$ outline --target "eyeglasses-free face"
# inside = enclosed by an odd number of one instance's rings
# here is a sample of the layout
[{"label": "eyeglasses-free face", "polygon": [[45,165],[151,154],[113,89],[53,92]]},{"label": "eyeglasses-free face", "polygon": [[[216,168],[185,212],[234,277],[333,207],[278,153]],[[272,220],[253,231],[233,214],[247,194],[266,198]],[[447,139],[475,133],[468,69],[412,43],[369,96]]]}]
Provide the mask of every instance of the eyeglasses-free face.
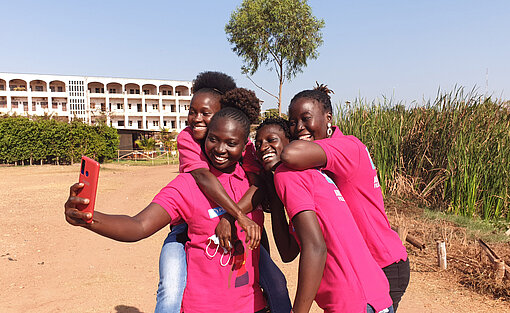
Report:
[{"label": "eyeglasses-free face", "polygon": [[275,124],[269,124],[259,129],[256,136],[255,145],[257,153],[258,158],[262,163],[265,171],[270,171],[279,163],[280,159],[280,155],[284,147],[289,143],[289,139],[286,138],[284,130],[279,125]]},{"label": "eyeglasses-free face", "polygon": [[313,99],[307,98],[300,98],[293,102],[289,108],[289,123],[292,139],[297,139],[311,141],[327,138],[327,131],[328,127],[327,124],[331,122],[332,118],[331,112],[325,111],[323,106],[324,105]]},{"label": "eyeglasses-free face", "polygon": [[247,142],[246,134],[242,131],[240,131],[241,127],[240,123],[234,120],[226,118],[222,118],[222,120],[214,123],[210,127],[205,141],[204,148],[206,154],[211,164],[217,169],[223,172],[228,173],[233,172],[237,163],[241,158]]}]

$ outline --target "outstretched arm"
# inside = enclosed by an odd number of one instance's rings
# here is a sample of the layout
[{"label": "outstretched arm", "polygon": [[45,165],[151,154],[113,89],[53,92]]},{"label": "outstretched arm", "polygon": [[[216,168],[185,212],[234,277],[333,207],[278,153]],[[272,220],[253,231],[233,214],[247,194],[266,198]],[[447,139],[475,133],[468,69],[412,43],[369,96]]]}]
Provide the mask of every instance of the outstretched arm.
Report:
[{"label": "outstretched arm", "polygon": [[285,146],[281,154],[281,161],[290,168],[297,170],[302,170],[312,168],[325,166],[327,161],[327,157],[324,151],[321,146],[313,142],[306,141],[302,140],[295,140]]},{"label": "outstretched arm", "polygon": [[310,308],[315,297],[321,282],[325,265],[327,254],[327,249],[321,229],[314,211],[302,211],[293,217],[292,221],[295,227],[297,235],[301,244],[301,254],[299,263],[298,282],[296,296],[294,302],[293,311],[296,313],[309,312]]},{"label": "outstretched arm", "polygon": [[[242,227],[246,232],[246,242],[249,242],[249,248],[253,249],[257,248],[260,242],[261,234],[261,227],[245,215],[238,205],[232,200],[223,187],[216,176],[207,169],[205,168],[199,168],[190,172],[199,187],[208,197],[227,211],[232,217],[238,221],[240,227]],[[248,199],[244,199],[244,206],[248,208],[252,205]],[[252,189],[252,196],[257,191]],[[222,246],[229,246],[226,243],[222,243]]]},{"label": "outstretched arm", "polygon": [[85,186],[81,183],[77,183],[71,186],[69,198],[65,204],[65,216],[68,223],[75,226],[81,226],[106,237],[119,241],[128,242],[132,242],[140,240],[150,236],[171,222],[170,216],[159,204],[153,203],[149,204],[146,208],[133,217],[124,215],[112,215],[99,212],[94,212],[92,223],[86,223],[90,218],[91,213],[85,213],[76,208],[76,204],[87,204],[89,199],[78,197],[77,193]]}]

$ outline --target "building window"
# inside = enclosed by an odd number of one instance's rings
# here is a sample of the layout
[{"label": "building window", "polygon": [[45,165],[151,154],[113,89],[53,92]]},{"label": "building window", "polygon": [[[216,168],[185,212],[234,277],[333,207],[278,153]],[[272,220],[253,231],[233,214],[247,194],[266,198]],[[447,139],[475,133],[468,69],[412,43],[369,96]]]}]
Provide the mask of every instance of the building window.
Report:
[{"label": "building window", "polygon": [[100,88],[95,88],[95,93],[100,93]]},{"label": "building window", "polygon": [[177,121],[173,120],[171,122],[171,128],[175,129],[176,127],[176,122]]},{"label": "building window", "polygon": [[149,90],[143,90],[143,92],[145,95],[149,95],[150,94]]},{"label": "building window", "polygon": [[41,86],[35,86],[35,91],[43,91],[43,87]]},{"label": "building window", "polygon": [[116,93],[116,89],[114,88],[110,88],[109,91],[109,93]]},{"label": "building window", "polygon": [[166,110],[166,105],[163,104],[162,107],[163,110]]},{"label": "building window", "polygon": [[129,120],[131,121],[128,121],[128,125],[131,126],[133,126],[133,121]]},{"label": "building window", "polygon": [[157,107],[158,105],[157,104],[153,104],[152,107],[153,110],[157,110],[158,108]]},{"label": "building window", "polygon": [[130,94],[134,94],[134,89],[130,89]]},{"label": "building window", "polygon": [[123,104],[121,103],[117,103],[117,110],[122,110],[123,108]]},{"label": "building window", "polygon": [[130,104],[128,104],[128,109],[131,110],[132,105]]},{"label": "building window", "polygon": [[59,92],[63,92],[63,88],[64,87],[60,86],[58,87],[57,88],[58,93]]},{"label": "building window", "polygon": [[136,94],[140,94],[140,90],[138,89],[136,89]]},{"label": "building window", "polygon": [[165,119],[163,122],[163,126],[166,127],[167,126],[167,122]]},{"label": "building window", "polygon": [[153,126],[158,127],[159,125],[159,121],[153,121]]},{"label": "building window", "polygon": [[119,119],[118,124],[119,127],[123,127],[125,124],[126,123],[122,120],[120,120]]},{"label": "building window", "polygon": [[177,91],[175,92],[176,96],[180,96],[181,94],[181,92],[179,91]]}]

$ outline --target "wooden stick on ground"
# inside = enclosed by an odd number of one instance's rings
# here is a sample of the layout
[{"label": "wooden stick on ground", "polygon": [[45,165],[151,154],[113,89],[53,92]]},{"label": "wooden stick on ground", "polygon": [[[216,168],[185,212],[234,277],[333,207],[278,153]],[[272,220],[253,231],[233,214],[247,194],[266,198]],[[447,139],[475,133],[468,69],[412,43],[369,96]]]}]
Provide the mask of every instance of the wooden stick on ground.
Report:
[{"label": "wooden stick on ground", "polygon": [[505,264],[504,260],[500,259],[496,254],[483,240],[479,239],[478,238],[478,242],[481,247],[486,253],[489,259],[493,265],[495,270],[495,280],[499,282],[501,282],[506,275],[506,279],[510,279],[510,270],[509,266]]},{"label": "wooden stick on ground", "polygon": [[438,265],[441,268],[439,269],[446,270],[447,268],[447,263],[446,246],[444,241],[440,240],[436,240],[437,247]]},{"label": "wooden stick on ground", "polygon": [[[412,245],[417,248],[421,250],[425,249],[427,247],[415,237],[407,233],[406,236],[405,240]],[[398,230],[397,228],[392,226],[391,228],[396,232],[400,235]]]}]

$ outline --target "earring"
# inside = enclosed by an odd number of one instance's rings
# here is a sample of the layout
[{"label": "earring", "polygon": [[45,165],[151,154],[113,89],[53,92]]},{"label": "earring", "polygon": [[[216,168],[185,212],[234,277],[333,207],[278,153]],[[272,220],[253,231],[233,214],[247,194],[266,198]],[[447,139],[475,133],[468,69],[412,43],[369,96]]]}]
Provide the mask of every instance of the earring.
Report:
[{"label": "earring", "polygon": [[331,136],[333,132],[332,128],[332,124],[328,122],[327,127],[328,127],[327,132],[328,137],[332,137]]}]

